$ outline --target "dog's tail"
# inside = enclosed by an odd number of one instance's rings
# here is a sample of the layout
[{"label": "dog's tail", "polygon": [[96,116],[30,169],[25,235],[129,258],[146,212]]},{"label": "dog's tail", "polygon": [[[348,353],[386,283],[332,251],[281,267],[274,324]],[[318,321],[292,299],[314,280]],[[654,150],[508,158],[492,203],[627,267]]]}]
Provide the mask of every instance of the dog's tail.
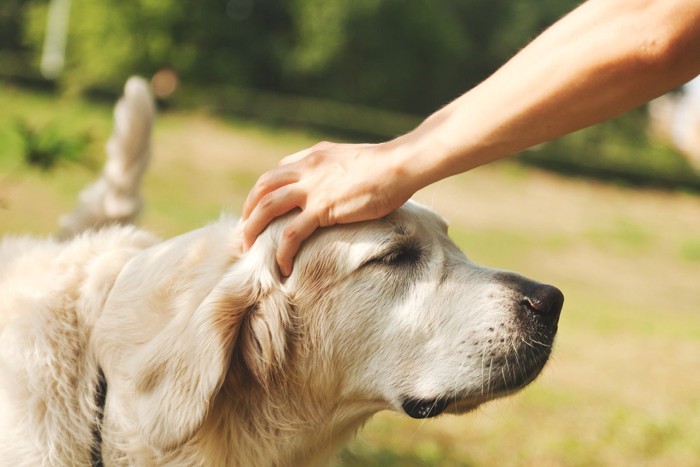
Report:
[{"label": "dog's tail", "polygon": [[77,207],[71,212],[60,219],[61,230],[59,238],[70,238],[83,231],[113,224],[129,224],[133,222],[141,210],[140,186],[142,177],[150,159],[151,130],[155,116],[155,105],[147,80],[133,76],[126,83],[123,96],[117,103],[114,110],[114,126],[112,134],[106,146],[107,160],[99,179],[80,193]]}]

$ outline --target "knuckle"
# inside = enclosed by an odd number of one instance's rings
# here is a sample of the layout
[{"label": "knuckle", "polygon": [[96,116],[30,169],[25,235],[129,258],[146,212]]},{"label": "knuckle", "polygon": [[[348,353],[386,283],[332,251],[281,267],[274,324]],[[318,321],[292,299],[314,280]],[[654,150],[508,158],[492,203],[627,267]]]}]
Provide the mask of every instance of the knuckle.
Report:
[{"label": "knuckle", "polygon": [[322,161],[324,157],[323,153],[318,151],[317,151],[310,153],[305,160],[306,163],[311,167],[317,167]]},{"label": "knuckle", "polygon": [[333,204],[329,200],[324,200],[316,206],[317,217],[319,226],[323,227],[328,226],[335,224],[335,220]]},{"label": "knuckle", "polygon": [[333,143],[326,140],[323,140],[314,145],[313,148],[315,150],[321,150],[326,149],[331,146],[333,145]]},{"label": "knuckle", "polygon": [[262,209],[266,210],[272,207],[274,204],[276,198],[274,194],[275,193],[266,193],[260,200],[258,204]]},{"label": "knuckle", "polygon": [[320,223],[320,225],[325,227],[334,225],[339,222],[337,222],[337,218],[333,209],[329,208],[325,211],[325,215],[321,218],[324,222]]},{"label": "knuckle", "polygon": [[283,240],[286,244],[295,243],[299,240],[300,232],[297,226],[293,224],[288,224],[290,225],[286,226],[282,233]]}]

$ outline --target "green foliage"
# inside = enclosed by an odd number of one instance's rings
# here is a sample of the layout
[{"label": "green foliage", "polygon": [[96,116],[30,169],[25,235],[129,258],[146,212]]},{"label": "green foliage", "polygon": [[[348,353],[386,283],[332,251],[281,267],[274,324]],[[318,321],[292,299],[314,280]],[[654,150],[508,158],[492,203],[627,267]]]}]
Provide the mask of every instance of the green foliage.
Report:
[{"label": "green foliage", "polygon": [[[417,120],[401,114],[426,115],[484,79],[534,36],[578,4],[580,0],[367,0],[181,0],[72,0],[66,69],[58,85],[69,94],[98,89],[116,94],[128,76],[138,73],[147,76],[165,67],[179,74],[183,89],[192,93],[176,101],[206,103],[224,112],[295,125],[305,125],[364,138],[389,138],[411,129]],[[683,158],[668,147],[647,141],[644,136],[645,116],[640,112],[570,136],[524,154],[523,161],[563,172],[622,180],[629,183],[700,188],[700,178]],[[0,73],[26,74],[28,51],[35,70],[45,35],[48,0],[4,0],[0,7]]]},{"label": "green foliage", "polygon": [[22,50],[22,31],[24,7],[24,2],[21,0],[3,0],[0,4],[0,49]]},{"label": "green foliage", "polygon": [[643,112],[637,111],[611,121],[580,131],[525,152],[520,158],[525,162],[552,170],[575,175],[591,176],[618,181],[634,185],[655,186],[664,188],[681,187],[693,190],[700,190],[700,175],[685,158],[668,146],[649,139],[645,133],[645,116]]},{"label": "green foliage", "polygon": [[[493,0],[300,0],[279,3],[272,0],[73,0],[67,54],[67,69],[62,81],[64,88],[76,91],[97,87],[115,89],[128,75],[136,72],[146,74],[168,66],[189,82],[204,85],[219,83],[270,91],[316,96],[393,110],[424,113],[431,111],[484,78],[546,25],[576,4],[571,0],[550,0],[545,2]],[[42,45],[48,8],[46,2],[34,0],[22,7],[26,16],[25,39],[37,57]]]},{"label": "green foliage", "polygon": [[285,57],[284,67],[291,72],[302,73],[315,73],[327,68],[332,59],[341,52],[348,42],[348,21],[352,16],[362,13],[370,15],[374,14],[379,4],[376,0],[353,1],[297,0],[290,12],[296,34],[296,40],[290,54]]},{"label": "green foliage", "polygon": [[72,136],[67,136],[59,132],[55,126],[35,127],[22,120],[17,120],[16,125],[17,132],[23,143],[23,154],[24,162],[28,165],[46,171],[53,169],[59,162],[79,162],[90,141],[89,136],[85,134]]},{"label": "green foliage", "polygon": [[[70,27],[68,41],[66,71],[61,81],[64,88],[71,92],[79,92],[86,89],[98,87],[110,89],[116,89],[122,85],[126,77],[142,67],[145,62],[159,63],[166,60],[174,45],[169,38],[168,26],[173,15],[165,15],[167,11],[177,12],[176,2],[169,0],[104,1],[72,0]],[[48,4],[42,3],[30,3],[28,8],[27,41],[38,54],[43,44]],[[187,57],[186,49],[181,51],[181,56]],[[152,65],[143,71],[153,70]]]}]

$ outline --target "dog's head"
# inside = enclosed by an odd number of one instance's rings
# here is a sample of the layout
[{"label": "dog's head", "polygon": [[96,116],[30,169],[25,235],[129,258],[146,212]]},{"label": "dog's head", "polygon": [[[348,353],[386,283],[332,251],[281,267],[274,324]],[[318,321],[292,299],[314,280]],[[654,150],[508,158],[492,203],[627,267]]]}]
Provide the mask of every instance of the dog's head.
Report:
[{"label": "dog's head", "polygon": [[283,392],[286,399],[312,399],[317,406],[341,407],[348,402],[364,416],[383,409],[402,411],[415,418],[433,417],[445,411],[459,413],[523,387],[537,376],[549,357],[563,300],[562,292],[551,286],[535,283],[515,274],[483,268],[471,263],[448,238],[446,222],[429,210],[410,203],[383,219],[322,229],[308,240],[295,260],[295,270],[288,279],[280,276],[273,256],[286,219],[275,222],[260,236],[249,253],[240,255],[240,229],[223,222],[161,244],[131,261],[119,276],[95,331],[96,352],[110,384],[107,412],[109,416],[110,398],[125,408],[135,428],[150,446],[168,451],[191,438],[202,425],[224,383],[228,399],[245,398],[246,391],[258,394],[254,399],[223,401],[229,405],[244,404]]},{"label": "dog's head", "polygon": [[311,335],[312,352],[326,356],[342,374],[334,378],[343,380],[342,396],[354,400],[383,401],[386,406],[416,418],[433,417],[445,411],[459,413],[469,410],[486,401],[519,390],[537,376],[549,357],[563,301],[563,294],[554,287],[537,283],[512,273],[480,267],[469,261],[449,238],[445,221],[433,212],[410,202],[389,216],[376,221],[333,228],[312,238],[296,259],[294,272],[285,285],[303,329]]}]

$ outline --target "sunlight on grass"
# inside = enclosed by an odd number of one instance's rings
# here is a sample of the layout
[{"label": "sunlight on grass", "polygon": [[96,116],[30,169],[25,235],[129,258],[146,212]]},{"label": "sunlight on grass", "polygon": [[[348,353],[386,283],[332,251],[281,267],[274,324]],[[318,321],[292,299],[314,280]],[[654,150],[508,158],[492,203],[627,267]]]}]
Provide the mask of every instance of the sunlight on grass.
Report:
[{"label": "sunlight on grass", "polygon": [[679,254],[681,258],[687,261],[692,262],[700,262],[700,238],[692,238],[684,241],[680,247]]},{"label": "sunlight on grass", "polygon": [[604,228],[586,231],[584,236],[601,248],[614,248],[628,252],[637,253],[643,253],[653,247],[653,236],[648,228],[625,219],[620,219],[610,225],[604,226]]}]

